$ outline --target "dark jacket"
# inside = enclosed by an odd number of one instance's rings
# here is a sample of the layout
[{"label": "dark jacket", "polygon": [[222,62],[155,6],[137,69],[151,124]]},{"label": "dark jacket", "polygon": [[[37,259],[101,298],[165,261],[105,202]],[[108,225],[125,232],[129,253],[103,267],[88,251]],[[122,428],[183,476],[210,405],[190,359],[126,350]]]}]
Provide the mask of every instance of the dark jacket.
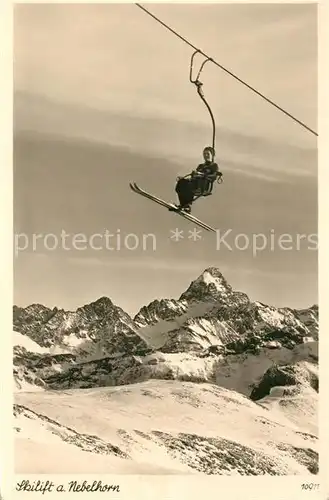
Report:
[{"label": "dark jacket", "polygon": [[202,173],[210,180],[215,180],[217,175],[217,173],[219,170],[218,164],[214,162],[210,162],[212,163],[207,163],[199,164],[196,170],[198,172]]}]

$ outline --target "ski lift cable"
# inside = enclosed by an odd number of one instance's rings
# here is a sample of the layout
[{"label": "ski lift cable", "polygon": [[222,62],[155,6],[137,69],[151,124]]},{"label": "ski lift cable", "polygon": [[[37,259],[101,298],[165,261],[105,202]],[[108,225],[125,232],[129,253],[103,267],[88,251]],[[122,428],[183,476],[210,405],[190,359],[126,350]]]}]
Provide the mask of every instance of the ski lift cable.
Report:
[{"label": "ski lift cable", "polygon": [[147,9],[137,2],[135,5],[176,36],[196,51],[197,51],[211,62],[228,74],[236,80],[245,86],[250,90],[256,94],[290,118],[310,132],[316,136],[319,134],[303,122],[290,113],[270,99],[256,89],[240,78],[235,74],[231,71],[226,68],[215,60],[199,49],[188,40],[160,19]]}]

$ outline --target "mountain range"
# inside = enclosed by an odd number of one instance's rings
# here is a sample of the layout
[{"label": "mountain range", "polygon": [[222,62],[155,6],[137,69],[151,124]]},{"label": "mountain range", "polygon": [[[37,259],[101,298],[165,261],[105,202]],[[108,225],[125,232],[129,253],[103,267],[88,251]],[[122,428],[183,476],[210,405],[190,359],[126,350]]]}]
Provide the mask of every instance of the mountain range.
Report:
[{"label": "mountain range", "polygon": [[[16,471],[20,473],[86,473],[91,472],[183,474],[195,473],[257,475],[316,474],[318,470],[317,404],[318,396],[318,305],[306,309],[278,308],[250,300],[246,294],[232,289],[218,268],[211,267],[203,271],[177,299],[154,300],[132,317],[105,296],[72,312],[35,303],[25,308],[14,306],[13,312],[16,456]],[[57,461],[58,453],[68,458]]]}]

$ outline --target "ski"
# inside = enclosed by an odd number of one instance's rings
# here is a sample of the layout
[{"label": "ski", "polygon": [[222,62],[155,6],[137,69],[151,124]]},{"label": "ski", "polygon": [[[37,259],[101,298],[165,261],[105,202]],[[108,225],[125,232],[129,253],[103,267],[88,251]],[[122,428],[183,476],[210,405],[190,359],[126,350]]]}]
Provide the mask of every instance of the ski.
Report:
[{"label": "ski", "polygon": [[130,187],[134,192],[143,196],[166,208],[174,213],[175,213],[192,222],[206,230],[216,232],[216,229],[215,229],[191,215],[181,210],[173,204],[167,202],[147,192],[142,189],[135,183],[130,183]]}]

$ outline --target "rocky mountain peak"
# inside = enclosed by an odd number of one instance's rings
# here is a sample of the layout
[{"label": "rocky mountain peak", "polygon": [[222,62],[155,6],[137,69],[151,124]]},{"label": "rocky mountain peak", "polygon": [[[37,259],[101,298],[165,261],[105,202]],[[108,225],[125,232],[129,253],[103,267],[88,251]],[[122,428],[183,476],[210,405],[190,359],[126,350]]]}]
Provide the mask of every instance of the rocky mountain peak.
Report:
[{"label": "rocky mountain peak", "polygon": [[33,340],[39,346],[48,348],[58,346],[71,352],[88,353],[97,349],[105,355],[113,351],[120,352],[132,351],[146,347],[145,343],[136,333],[136,327],[130,316],[108,298],[103,296],[97,300],[81,307],[74,311],[60,310],[56,308],[52,310],[45,307],[33,305],[26,308],[20,308],[14,307],[14,329]]},{"label": "rocky mountain peak", "polygon": [[113,312],[116,308],[116,307],[109,297],[104,296],[95,301],[78,308],[76,313],[83,313],[89,315],[95,315],[98,317],[104,317]]},{"label": "rocky mountain peak", "polygon": [[196,281],[202,281],[209,285],[213,284],[219,290],[232,290],[232,287],[230,286],[225,278],[218,268],[213,267],[209,267],[204,270],[202,274],[198,277]]},{"label": "rocky mountain peak", "polygon": [[211,301],[218,299],[220,297],[224,297],[233,292],[232,287],[228,283],[220,271],[220,270],[214,267],[209,267],[203,271],[203,272],[196,280],[192,281],[187,290],[181,295],[179,300],[196,301],[210,300]]},{"label": "rocky mountain peak", "polygon": [[45,323],[51,319],[58,311],[56,307],[52,309],[41,304],[31,304],[25,308],[23,307],[19,307],[14,305],[13,310],[13,315],[14,329],[18,331],[22,331],[32,325],[41,325]]},{"label": "rocky mountain peak", "polygon": [[186,304],[182,301],[178,301],[174,299],[164,299],[158,300],[156,299],[147,306],[143,306],[134,318],[134,322],[139,326],[143,326],[152,324],[156,323],[161,320],[171,320],[185,313],[186,311]]}]

